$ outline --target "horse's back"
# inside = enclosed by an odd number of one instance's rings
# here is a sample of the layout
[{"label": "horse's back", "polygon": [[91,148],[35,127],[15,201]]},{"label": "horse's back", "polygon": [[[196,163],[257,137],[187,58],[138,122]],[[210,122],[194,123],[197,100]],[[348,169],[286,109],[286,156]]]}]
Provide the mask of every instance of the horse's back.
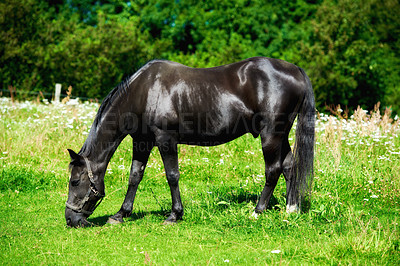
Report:
[{"label": "horse's back", "polygon": [[180,137],[189,139],[216,138],[221,137],[221,141],[230,140],[248,132],[256,136],[260,129],[259,120],[274,119],[274,113],[281,113],[289,114],[295,112],[300,103],[305,91],[305,77],[297,66],[281,60],[261,57],[256,57],[232,64],[210,68],[191,68],[175,62],[160,60],[150,62],[141,75],[145,77],[147,87],[141,91],[147,91],[146,104],[143,115],[149,125],[160,129],[167,127],[179,133],[186,132]]},{"label": "horse's back", "polygon": [[[242,61],[226,65],[208,68],[192,68],[179,63],[166,60],[157,60],[151,61],[148,71],[154,78],[154,82],[160,81],[161,88],[173,93],[177,87],[181,89],[177,91],[193,89],[201,94],[206,90],[214,88],[234,94],[246,100],[250,95],[257,94],[265,95],[268,90],[294,90],[290,93],[296,93],[296,89],[301,94],[305,84],[305,80],[300,68],[293,64],[283,60],[263,57],[254,57]],[[263,92],[258,90],[262,88]]]}]

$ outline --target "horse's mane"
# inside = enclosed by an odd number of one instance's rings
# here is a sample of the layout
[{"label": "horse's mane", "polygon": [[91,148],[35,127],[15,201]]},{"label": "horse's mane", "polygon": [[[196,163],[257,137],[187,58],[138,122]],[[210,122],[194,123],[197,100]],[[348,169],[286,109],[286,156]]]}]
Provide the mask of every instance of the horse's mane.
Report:
[{"label": "horse's mane", "polygon": [[127,89],[130,83],[130,77],[128,77],[115,87],[104,99],[101,105],[100,106],[92,126],[97,127],[102,117],[110,107],[112,107],[115,101],[127,93]]},{"label": "horse's mane", "polygon": [[95,144],[94,141],[92,141],[103,117],[111,107],[115,105],[116,102],[127,93],[127,88],[129,87],[131,80],[131,76],[129,76],[120,83],[105,97],[100,106],[97,113],[91,128],[88,136],[79,153],[80,155],[85,156],[89,156]]},{"label": "horse's mane", "polygon": [[115,87],[104,99],[100,106],[95,118],[88,136],[79,153],[80,155],[88,157],[93,149],[94,149],[95,141],[93,141],[97,131],[98,126],[99,127],[103,117],[107,112],[111,108],[118,102],[120,98],[125,96],[128,91],[128,88],[133,81],[138,76],[146,69],[156,62],[163,61],[161,60],[153,60],[147,63],[132,75],[129,76]]}]

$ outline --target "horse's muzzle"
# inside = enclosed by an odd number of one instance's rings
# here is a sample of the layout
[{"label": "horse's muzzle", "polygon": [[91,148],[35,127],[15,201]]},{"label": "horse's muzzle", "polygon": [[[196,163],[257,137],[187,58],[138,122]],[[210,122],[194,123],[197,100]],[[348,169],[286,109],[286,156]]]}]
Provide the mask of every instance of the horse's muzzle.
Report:
[{"label": "horse's muzzle", "polygon": [[76,212],[71,209],[67,207],[65,209],[65,215],[67,226],[72,227],[84,227],[89,225],[89,223],[86,219],[86,217],[84,214]]}]

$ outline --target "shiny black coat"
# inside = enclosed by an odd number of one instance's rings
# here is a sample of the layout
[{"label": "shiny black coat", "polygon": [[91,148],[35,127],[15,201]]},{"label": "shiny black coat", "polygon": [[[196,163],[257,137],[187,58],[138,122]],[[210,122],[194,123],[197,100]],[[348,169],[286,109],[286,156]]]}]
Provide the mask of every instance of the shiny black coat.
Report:
[{"label": "shiny black coat", "polygon": [[[155,145],[159,148],[164,164],[172,198],[172,212],[166,221],[175,222],[182,218],[183,210],[179,190],[179,173],[177,144],[186,144],[204,146],[218,145],[232,140],[246,133],[250,133],[255,137],[260,136],[266,169],[266,183],[255,210],[258,214],[265,209],[275,187],[280,174],[284,174],[287,184],[287,211],[297,211],[309,190],[312,178],[315,113],[314,97],[310,80],[302,69],[283,60],[257,57],[228,65],[201,69],[191,68],[174,62],[159,60],[149,62],[131,77],[112,91],[102,103],[87,139],[78,155],[70,152],[72,160],[76,162],[86,157],[93,166],[96,185],[104,195],[104,175],[109,160],[124,137],[130,135],[133,139],[133,159],[127,195],[119,212],[110,218],[110,222],[122,222],[124,217],[130,215],[137,188],[142,178],[150,151]],[[68,206],[80,204],[84,194],[88,191],[88,187],[76,185],[78,179],[85,183],[85,175],[72,174],[69,189]],[[74,226],[87,223],[85,215],[66,207],[66,218],[70,225]],[[293,154],[288,141],[288,135],[296,117],[298,117],[295,150]],[[83,163],[78,167],[85,168]]]}]

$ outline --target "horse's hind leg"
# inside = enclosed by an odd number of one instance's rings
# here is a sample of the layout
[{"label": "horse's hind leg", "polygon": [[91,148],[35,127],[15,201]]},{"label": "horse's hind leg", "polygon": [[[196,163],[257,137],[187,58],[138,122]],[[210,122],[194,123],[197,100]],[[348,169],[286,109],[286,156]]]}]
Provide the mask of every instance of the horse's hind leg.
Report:
[{"label": "horse's hind leg", "polygon": [[283,162],[282,155],[283,150],[282,149],[283,145],[282,144],[283,134],[273,133],[268,132],[267,133],[265,129],[261,134],[262,148],[265,164],[265,170],[266,182],[255,210],[256,213],[260,213],[265,210],[268,205],[270,199],[276,186],[278,180],[283,168],[282,166]]},{"label": "horse's hind leg", "polygon": [[133,207],[133,204],[138,187],[143,177],[144,172],[153,144],[149,142],[133,142],[133,154],[129,180],[128,189],[123,203],[119,211],[114,215],[109,218],[108,223],[115,224],[123,222],[123,218],[131,215]]},{"label": "horse's hind leg", "polygon": [[295,178],[293,175],[292,168],[294,164],[294,160],[290,145],[286,138],[283,144],[283,151],[284,151],[286,155],[283,164],[283,174],[285,178],[286,182],[286,199],[287,207],[286,209],[288,213],[297,212],[299,209],[297,201],[298,196],[297,198],[296,182]]}]

